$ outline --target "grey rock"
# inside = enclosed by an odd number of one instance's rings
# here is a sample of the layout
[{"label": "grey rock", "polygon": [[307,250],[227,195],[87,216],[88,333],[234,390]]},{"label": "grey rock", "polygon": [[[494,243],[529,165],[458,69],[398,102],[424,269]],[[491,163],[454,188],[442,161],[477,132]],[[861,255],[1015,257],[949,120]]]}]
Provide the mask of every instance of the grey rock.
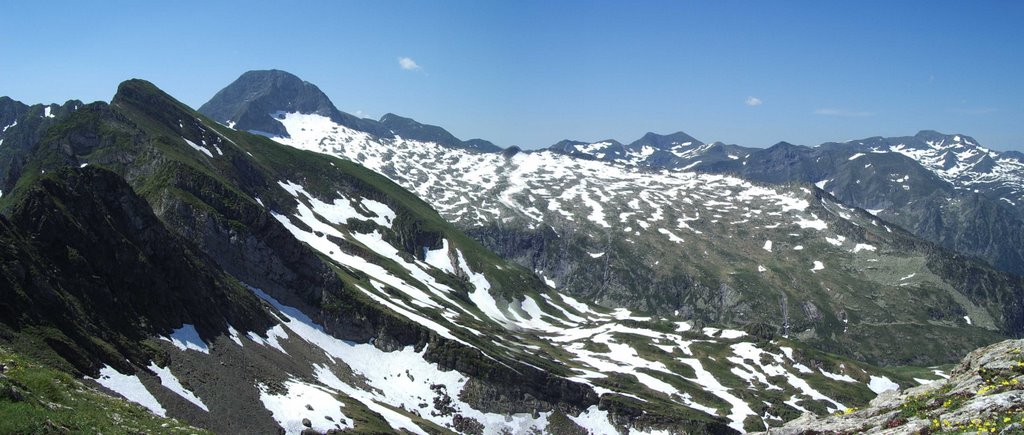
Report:
[{"label": "grey rock", "polygon": [[[932,428],[936,420],[958,430],[969,430],[973,421],[979,420],[1005,424],[1001,419],[1013,411],[1024,408],[1024,374],[1019,364],[1023,359],[1024,340],[1008,340],[971,352],[956,366],[948,380],[934,382],[902,391],[887,391],[872,400],[865,408],[846,415],[820,417],[807,414],[780,427],[769,430],[767,434],[792,435],[810,432],[831,434],[840,433],[874,433],[896,435],[921,433]],[[925,412],[926,418],[911,417],[905,421],[893,421],[905,410],[904,406],[911,398],[921,404],[918,413]],[[1015,423],[1003,428],[1001,433],[1021,433],[1021,425]],[[960,405],[945,406],[947,399],[956,404],[963,396],[967,398]]]}]

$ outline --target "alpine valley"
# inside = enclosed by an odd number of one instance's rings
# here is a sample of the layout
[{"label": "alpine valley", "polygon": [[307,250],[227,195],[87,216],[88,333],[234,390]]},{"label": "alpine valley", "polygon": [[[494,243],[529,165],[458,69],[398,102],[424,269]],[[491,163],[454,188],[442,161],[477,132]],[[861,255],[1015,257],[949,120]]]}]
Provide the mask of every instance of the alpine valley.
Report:
[{"label": "alpine valley", "polygon": [[[781,429],[801,434],[817,426],[813,417],[849,412],[856,426],[828,417],[828,428],[869,432],[892,429],[896,396],[917,404],[906,390],[948,399],[958,385],[986,386],[1021,403],[1019,348],[1024,323],[1024,155],[988,150],[968,136],[931,132],[805,147],[782,143],[764,150],[700,141],[683,133],[646,135],[633,143],[564,141],[542,150],[504,149],[483,139],[459,140],[444,129],[390,113],[375,121],[343,113],[315,86],[283,71],[248,71],[195,111],[144,80],[123,81],[110,102],[29,105],[0,97],[0,432],[261,433],[696,433],[727,434]],[[931,409],[916,409],[902,418],[925,429]],[[989,412],[974,395],[958,402],[979,416]],[[948,412],[966,427],[974,414]],[[998,417],[1015,418],[1018,408],[1007,406]],[[999,342],[991,355],[970,351]],[[1000,369],[998,380],[975,372]]]}]

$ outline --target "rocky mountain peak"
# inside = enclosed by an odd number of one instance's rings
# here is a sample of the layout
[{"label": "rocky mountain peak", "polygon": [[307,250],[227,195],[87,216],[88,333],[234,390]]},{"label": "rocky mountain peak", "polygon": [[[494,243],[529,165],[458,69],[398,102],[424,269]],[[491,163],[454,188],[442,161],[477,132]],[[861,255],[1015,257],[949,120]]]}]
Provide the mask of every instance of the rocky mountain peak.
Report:
[{"label": "rocky mountain peak", "polygon": [[974,138],[963,134],[953,134],[949,135],[931,130],[921,130],[914,137],[924,142],[933,148],[968,147],[982,148]]},{"label": "rocky mountain peak", "polygon": [[487,152],[498,152],[501,148],[485,140],[462,141],[441,127],[422,123],[388,112],[378,121],[358,117],[339,110],[317,86],[287,72],[278,70],[247,71],[198,109],[200,112],[218,122],[239,130],[244,130],[272,137],[291,138],[288,128],[277,118],[285,114],[294,113],[326,117],[335,123],[348,128],[381,137],[399,136],[403,138],[438,143],[445,146]]},{"label": "rocky mountain peak", "polygon": [[500,152],[501,148],[488,141],[481,139],[474,139],[467,141],[460,140],[442,127],[418,122],[413,119],[400,116],[393,113],[387,113],[380,118],[379,123],[382,136],[399,136],[403,138],[425,142],[434,142],[452,148],[467,149],[484,152]]},{"label": "rocky mountain peak", "polygon": [[349,123],[357,125],[358,118],[340,112],[318,87],[287,72],[278,70],[248,71],[219,92],[208,102],[200,107],[199,111],[218,122],[231,126],[237,129],[259,132],[269,136],[287,137],[288,133],[284,126],[271,115],[277,112],[315,114],[330,118],[340,123]]},{"label": "rocky mountain peak", "polygon": [[628,146],[631,148],[639,148],[643,146],[650,146],[656,149],[669,149],[678,146],[689,146],[702,145],[703,143],[689,135],[681,131],[665,135],[650,132],[646,133],[643,137],[635,141]]}]

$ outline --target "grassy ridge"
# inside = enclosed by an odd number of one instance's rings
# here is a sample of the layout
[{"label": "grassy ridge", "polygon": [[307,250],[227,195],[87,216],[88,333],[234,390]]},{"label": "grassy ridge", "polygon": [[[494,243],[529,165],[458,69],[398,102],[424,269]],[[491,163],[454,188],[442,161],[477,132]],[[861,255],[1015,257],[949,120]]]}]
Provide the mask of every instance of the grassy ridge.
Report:
[{"label": "grassy ridge", "polygon": [[142,407],[122,399],[111,397],[87,386],[66,373],[42,366],[27,358],[4,348],[0,349],[0,433],[35,434],[66,433],[172,433],[206,434],[211,432],[186,425],[174,419],[158,417]]}]

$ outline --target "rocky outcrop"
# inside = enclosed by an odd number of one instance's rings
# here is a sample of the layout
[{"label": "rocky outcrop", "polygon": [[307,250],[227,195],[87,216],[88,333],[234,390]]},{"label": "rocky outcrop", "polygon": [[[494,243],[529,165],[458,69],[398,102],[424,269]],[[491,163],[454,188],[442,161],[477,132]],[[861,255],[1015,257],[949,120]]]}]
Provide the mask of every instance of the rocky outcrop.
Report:
[{"label": "rocky outcrop", "polygon": [[195,250],[161,223],[147,204],[117,175],[101,168],[66,168],[49,174],[27,188],[23,200],[16,204],[9,216],[0,217],[0,331],[19,331],[32,350],[46,357],[47,346],[78,373],[92,374],[104,363],[125,365],[124,361],[144,362],[149,360],[138,343],[151,335],[163,336],[185,323],[194,324],[200,335],[207,338],[224,333],[229,324],[243,331],[265,331],[272,323],[257,298],[213,266],[209,258]]},{"label": "rocky outcrop", "polygon": [[961,432],[1006,434],[1024,434],[1024,340],[1008,340],[973,351],[951,372],[948,380],[934,382],[900,392],[892,391],[882,393],[864,408],[850,410],[843,414],[822,418],[807,414],[779,428],[768,430],[768,435],[877,433],[894,435],[905,434]]}]

